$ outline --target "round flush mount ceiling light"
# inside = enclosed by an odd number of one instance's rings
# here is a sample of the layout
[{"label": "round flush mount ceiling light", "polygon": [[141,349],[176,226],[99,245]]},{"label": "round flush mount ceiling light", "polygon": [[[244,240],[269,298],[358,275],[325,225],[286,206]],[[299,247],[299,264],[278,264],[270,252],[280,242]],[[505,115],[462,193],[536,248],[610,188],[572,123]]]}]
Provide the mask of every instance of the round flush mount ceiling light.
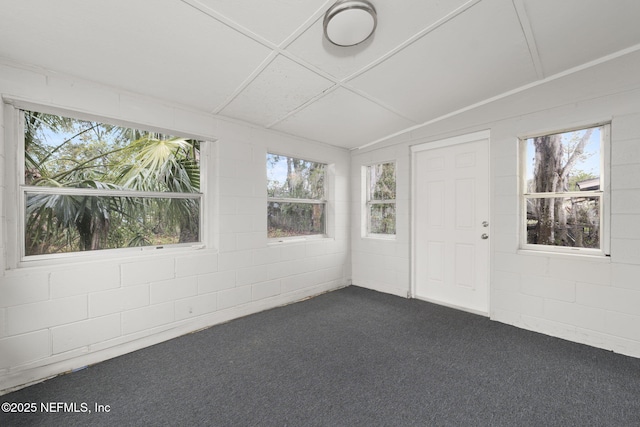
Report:
[{"label": "round flush mount ceiling light", "polygon": [[373,33],[377,24],[377,14],[375,8],[369,1],[363,0],[338,0],[334,5],[329,8],[325,15],[323,24],[325,37],[333,44],[344,47],[357,45],[368,39]]}]

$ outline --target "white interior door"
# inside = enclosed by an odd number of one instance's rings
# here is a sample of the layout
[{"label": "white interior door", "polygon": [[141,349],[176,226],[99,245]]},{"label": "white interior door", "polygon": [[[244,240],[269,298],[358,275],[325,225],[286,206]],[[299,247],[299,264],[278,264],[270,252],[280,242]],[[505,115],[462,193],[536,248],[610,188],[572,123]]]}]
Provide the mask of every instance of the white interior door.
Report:
[{"label": "white interior door", "polygon": [[454,139],[412,147],[413,180],[413,294],[417,298],[481,314],[488,314],[489,246],[489,137],[483,133]]}]

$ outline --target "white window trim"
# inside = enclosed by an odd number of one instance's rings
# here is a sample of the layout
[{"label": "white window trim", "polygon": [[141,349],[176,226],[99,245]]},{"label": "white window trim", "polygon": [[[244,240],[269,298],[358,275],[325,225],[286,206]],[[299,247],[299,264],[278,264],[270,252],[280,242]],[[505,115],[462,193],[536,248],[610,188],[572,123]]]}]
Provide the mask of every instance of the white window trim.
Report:
[{"label": "white window trim", "polygon": [[[3,99],[4,105],[5,140],[5,154],[6,186],[5,191],[6,219],[4,225],[8,243],[5,252],[5,268],[9,269],[56,265],[67,263],[126,258],[133,256],[147,256],[153,253],[163,254],[206,249],[210,240],[210,227],[206,220],[207,202],[207,161],[210,156],[212,138],[194,135],[179,131],[157,128],[105,117],[19,100]],[[130,127],[168,134],[177,134],[202,141],[200,149],[200,193],[167,193],[114,190],[103,190],[64,188],[55,188],[24,185],[24,160],[23,110],[36,111],[84,120],[96,121],[126,127]],[[153,246],[105,249],[99,250],[25,256],[24,238],[25,228],[25,196],[27,192],[108,196],[183,198],[199,198],[200,214],[200,242]]]},{"label": "white window trim", "polygon": [[395,234],[370,233],[371,226],[370,209],[371,205],[380,204],[392,204],[396,205],[396,228],[397,226],[397,208],[396,199],[390,200],[373,200],[369,191],[370,187],[370,177],[369,168],[376,165],[392,163],[394,164],[394,171],[397,191],[397,160],[386,160],[367,164],[362,166],[361,171],[362,197],[362,209],[361,207],[362,216],[361,220],[362,226],[361,235],[363,238],[367,238],[387,240],[392,240],[396,239],[397,233],[397,228]]},{"label": "white window trim", "polygon": [[[303,242],[310,240],[324,239],[329,238],[328,225],[329,208],[328,193],[328,186],[330,165],[323,161],[314,159],[298,157],[276,151],[267,150],[265,155],[274,155],[323,164],[325,166],[324,171],[325,174],[323,187],[325,199],[311,199],[291,198],[271,197],[267,196],[267,205],[271,202],[307,204],[320,204],[324,205],[324,217],[323,222],[324,233],[286,237],[267,237],[267,244],[292,243]],[[268,186],[268,177],[266,182]]]},{"label": "white window trim", "polygon": [[[519,253],[582,256],[594,258],[610,257],[611,225],[610,217],[611,213],[610,207],[611,193],[610,189],[611,141],[611,122],[600,122],[598,123],[523,136],[518,138],[519,168],[519,232]],[[600,190],[590,191],[539,194],[526,192],[527,181],[526,176],[527,149],[525,140],[539,136],[550,135],[582,130],[596,127],[602,127],[600,146]],[[527,243],[527,218],[526,201],[531,198],[574,197],[577,196],[582,197],[586,196],[599,197],[601,202],[600,223],[600,249],[587,248],[567,247]]]}]

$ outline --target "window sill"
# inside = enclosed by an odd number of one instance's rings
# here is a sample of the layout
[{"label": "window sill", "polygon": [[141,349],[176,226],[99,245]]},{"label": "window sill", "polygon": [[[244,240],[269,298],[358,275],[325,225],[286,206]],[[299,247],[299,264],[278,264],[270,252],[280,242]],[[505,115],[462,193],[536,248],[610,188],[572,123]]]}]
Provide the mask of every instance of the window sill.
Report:
[{"label": "window sill", "polygon": [[539,250],[525,249],[518,249],[517,252],[518,255],[537,256],[561,258],[572,260],[583,260],[591,262],[611,263],[611,257],[606,255],[593,254],[575,253],[559,252]]},{"label": "window sill", "polygon": [[373,240],[392,241],[395,241],[397,235],[394,234],[392,235],[372,234],[362,236],[362,239]]},{"label": "window sill", "polygon": [[311,236],[300,236],[296,237],[276,238],[269,238],[267,244],[270,245],[292,244],[299,243],[304,243],[318,241],[325,241],[333,239],[325,235],[313,235]]},{"label": "window sill", "polygon": [[133,248],[114,249],[106,250],[47,255],[37,256],[19,261],[17,267],[11,269],[6,271],[22,271],[44,267],[70,266],[79,264],[111,262],[118,263],[130,262],[139,258],[146,258],[162,256],[177,256],[183,254],[187,254],[196,251],[201,251],[211,253],[217,253],[216,249],[207,247],[204,243],[185,246],[164,246]]}]

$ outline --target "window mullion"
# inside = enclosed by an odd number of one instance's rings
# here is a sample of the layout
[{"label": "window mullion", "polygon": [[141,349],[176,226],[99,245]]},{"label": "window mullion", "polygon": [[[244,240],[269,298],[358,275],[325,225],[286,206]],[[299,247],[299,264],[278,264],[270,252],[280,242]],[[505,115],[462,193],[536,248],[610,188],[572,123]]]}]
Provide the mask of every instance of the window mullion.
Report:
[{"label": "window mullion", "polygon": [[285,203],[293,203],[316,204],[325,204],[327,200],[319,199],[311,199],[289,198],[284,198],[268,197],[268,201],[270,202]]},{"label": "window mullion", "polygon": [[155,192],[127,190],[105,189],[80,188],[74,187],[52,187],[32,186],[22,185],[21,189],[23,193],[44,194],[70,195],[91,196],[131,197],[156,198],[171,198],[188,199],[201,198],[203,193],[186,193],[164,192]]},{"label": "window mullion", "polygon": [[[606,242],[608,237],[608,222],[605,217],[607,209],[608,189],[607,175],[609,162],[606,157],[608,146],[608,125],[595,125],[590,128],[570,130],[520,139],[520,154],[522,231],[521,248],[548,251],[575,253],[579,251],[585,254],[607,254]],[[543,192],[550,187],[551,180],[558,180],[560,189],[575,185],[576,190],[566,191]],[[575,159],[576,154],[581,156],[577,163],[569,164],[567,158]],[[557,144],[561,144],[563,152],[562,156],[557,155]],[[528,192],[529,188],[535,188],[541,192]],[[541,148],[540,144],[544,144],[548,149]],[[577,152],[578,147],[583,151]]]},{"label": "window mullion", "polygon": [[[172,136],[154,130],[134,129],[102,122],[101,118],[59,115],[55,110],[40,111],[17,108],[13,111],[17,116],[15,138],[21,144],[16,159],[16,181],[12,187],[17,205],[16,236],[18,258],[12,264],[19,266],[35,261],[74,256],[81,252],[110,253],[101,250],[121,251],[132,247],[185,246],[202,241],[204,194],[198,186],[202,179],[199,159],[203,154],[200,141]],[[178,170],[168,171],[155,162],[148,162],[140,157],[146,148],[154,150],[171,144],[172,159],[185,161]],[[159,183],[154,177],[161,174],[173,179],[172,183]],[[131,174],[131,178],[113,173],[116,167]],[[96,182],[92,186],[76,187],[81,180]],[[68,141],[73,141],[78,151],[68,152]],[[159,191],[140,191],[135,188],[146,188]],[[94,150],[100,143],[99,156]],[[96,130],[97,137],[89,130]],[[58,125],[63,119],[65,126]]]},{"label": "window mullion", "polygon": [[[267,152],[266,160],[267,190],[267,238],[285,240],[294,237],[326,236],[327,226],[328,203],[327,198],[327,164]],[[317,197],[312,199],[308,197]]]},{"label": "window mullion", "polygon": [[532,199],[539,198],[570,198],[594,196],[600,196],[604,193],[602,191],[586,190],[585,191],[575,192],[559,192],[533,193],[524,193],[523,195],[528,198]]},{"label": "window mullion", "polygon": [[[384,162],[366,166],[363,170],[365,178],[362,183],[366,186],[364,205],[366,210],[366,215],[362,217],[366,222],[366,228],[362,227],[367,236],[386,237],[395,235],[396,220],[395,216],[396,168],[395,162]],[[395,199],[383,199],[374,197],[387,197],[393,195]]]}]

